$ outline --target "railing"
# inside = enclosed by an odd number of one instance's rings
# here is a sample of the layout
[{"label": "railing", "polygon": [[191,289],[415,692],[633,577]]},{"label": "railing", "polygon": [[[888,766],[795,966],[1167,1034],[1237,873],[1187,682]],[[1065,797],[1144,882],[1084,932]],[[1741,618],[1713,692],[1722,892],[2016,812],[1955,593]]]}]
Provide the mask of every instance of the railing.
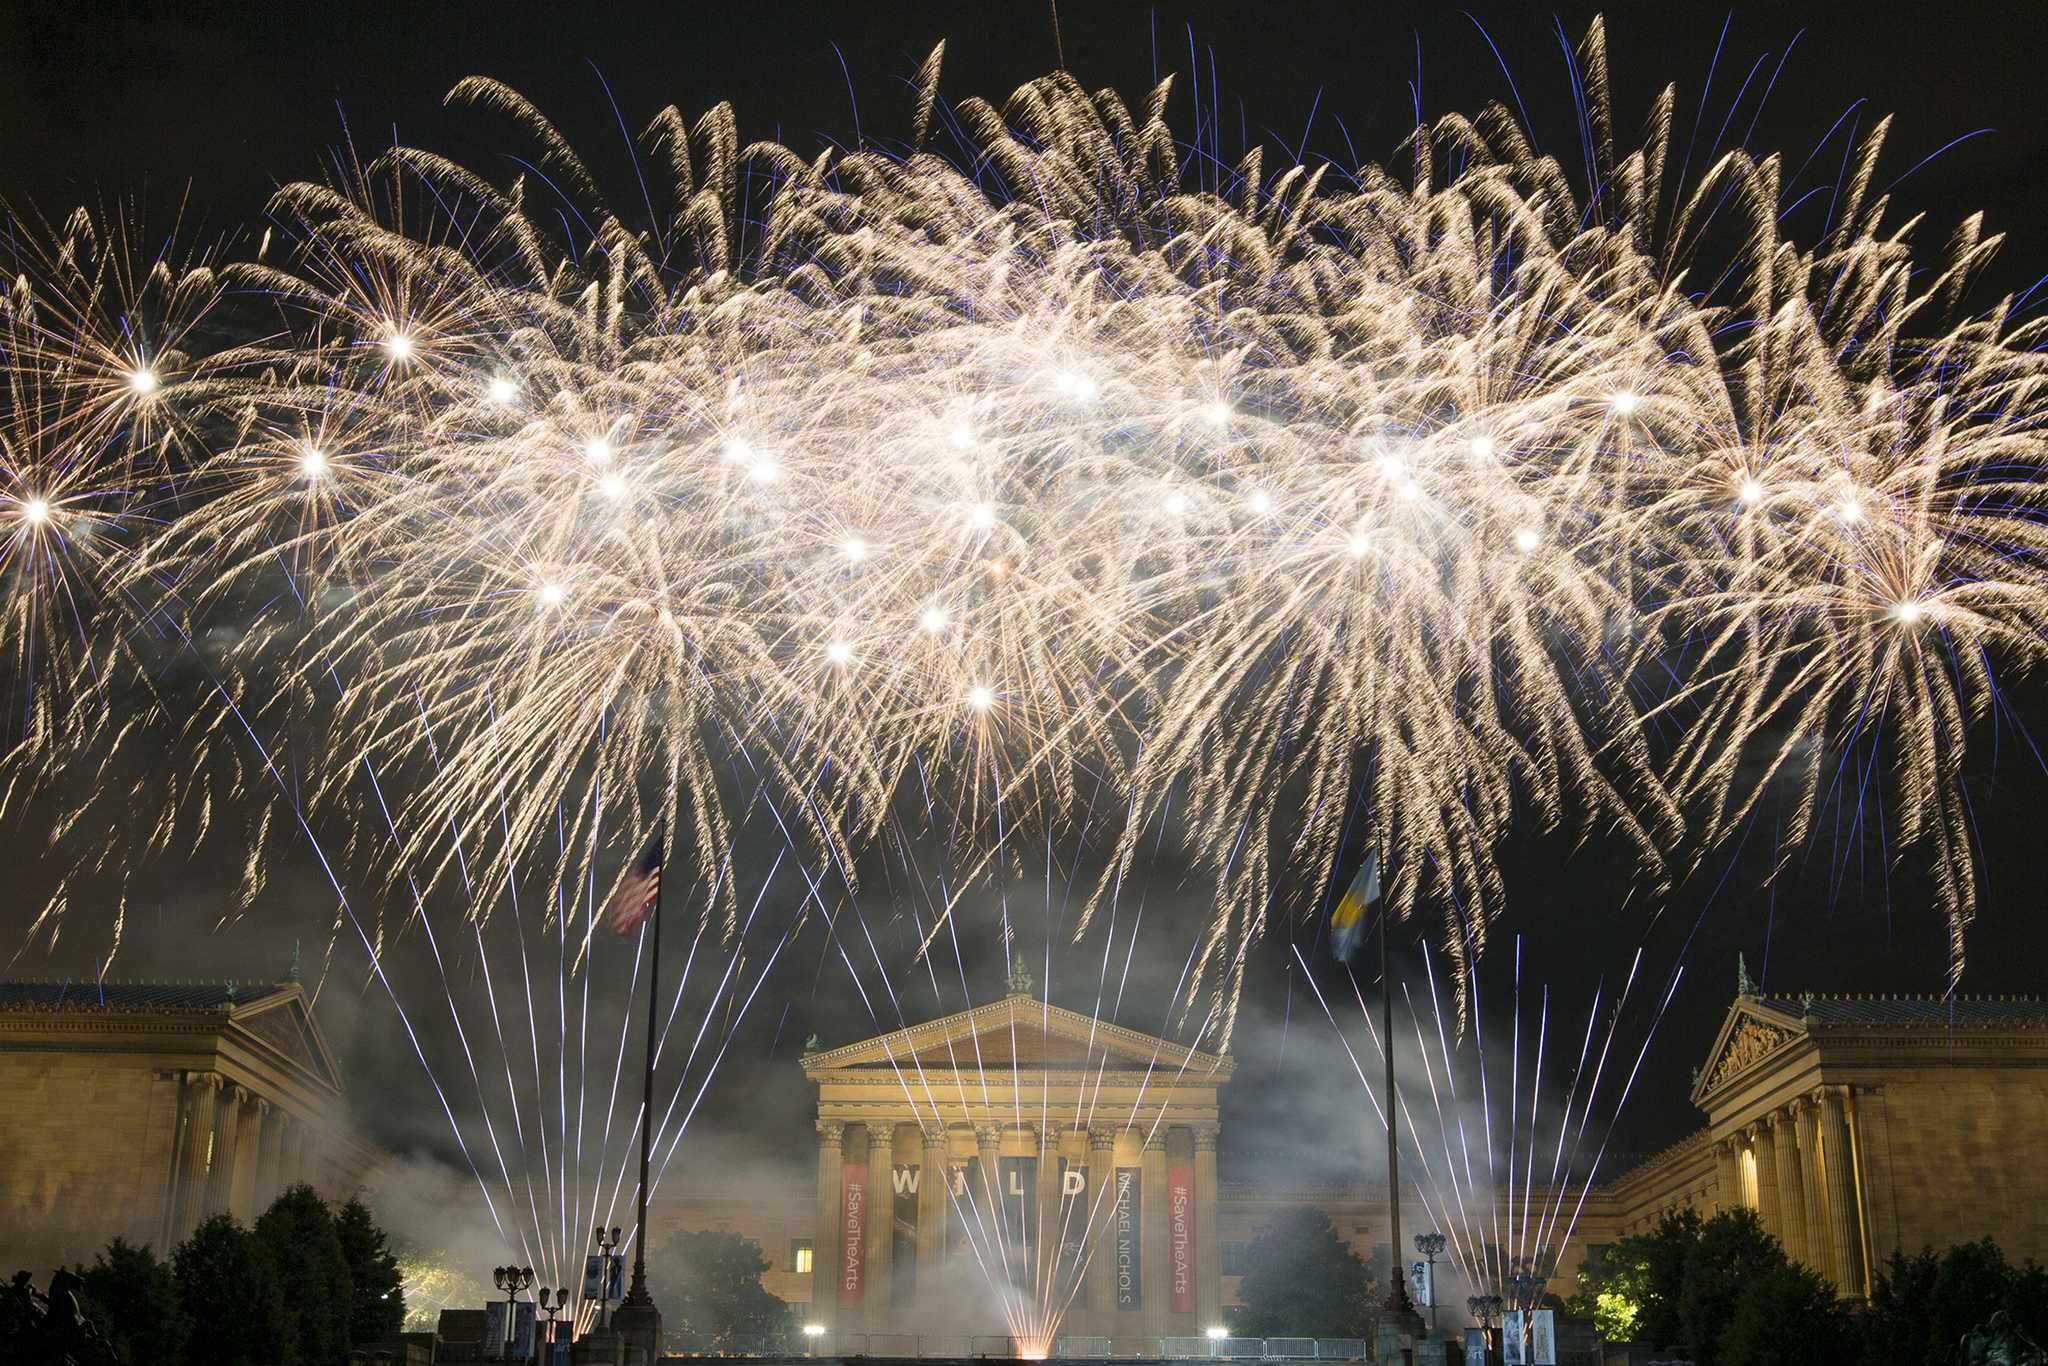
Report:
[{"label": "railing", "polygon": [[1046,1345],[1004,1335],[833,1333],[804,1337],[798,1346],[774,1339],[734,1337],[718,1339],[687,1333],[668,1333],[665,1350],[672,1355],[732,1358],[901,1358],[1021,1360],[1056,1359],[1064,1360],[1361,1361],[1368,1357],[1364,1340],[1335,1338],[1157,1337],[1062,1335]]}]

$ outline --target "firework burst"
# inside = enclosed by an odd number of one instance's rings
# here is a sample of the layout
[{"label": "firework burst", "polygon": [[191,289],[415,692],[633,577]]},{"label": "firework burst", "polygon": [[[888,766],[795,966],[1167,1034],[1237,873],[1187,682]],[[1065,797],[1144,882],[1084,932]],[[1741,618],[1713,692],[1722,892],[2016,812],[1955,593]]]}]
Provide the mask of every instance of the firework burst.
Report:
[{"label": "firework burst", "polygon": [[[49,659],[61,604],[147,602],[194,628],[248,584],[283,572],[293,586],[245,632],[234,711],[314,707],[328,731],[315,797],[349,802],[360,760],[431,775],[395,806],[397,864],[432,884],[460,874],[478,906],[538,858],[564,883],[658,818],[684,833],[707,887],[729,852],[738,759],[841,870],[904,807],[980,861],[1028,831],[1088,822],[1112,856],[1106,897],[1167,812],[1217,881],[1217,912],[1190,986],[1227,1039],[1243,956],[1283,875],[1321,883],[1360,810],[1399,910],[1444,906],[1452,951],[1478,950],[1503,894],[1494,849],[1516,820],[1615,831],[1654,877],[1733,830],[1772,787],[1794,790],[1794,843],[1848,756],[1884,773],[1899,847],[1924,850],[1960,956],[1975,881],[1959,772],[1970,722],[1998,704],[1993,675],[2037,662],[2043,625],[2040,324],[1955,309],[1996,240],[1969,219],[1934,272],[1916,274],[1874,179],[1885,124],[1852,149],[1830,228],[1810,247],[1783,236],[1784,167],[1733,151],[1687,186],[1667,179],[1674,94],[1657,100],[1643,147],[1615,148],[1597,23],[1577,53],[1589,105],[1589,185],[1579,189],[1503,107],[1418,128],[1389,168],[1267,167],[1254,151],[1219,192],[1187,185],[1162,83],[1136,108],[1061,74],[944,111],[960,155],[932,152],[940,52],[924,66],[908,142],[805,158],[772,143],[741,147],[730,108],[654,119],[646,143],[669,183],[642,225],[617,217],[564,137],[514,91],[472,79],[451,96],[513,115],[539,144],[533,172],[507,185],[409,148],[277,198],[275,239],[218,278],[267,310],[260,339],[186,359],[187,316],[220,293],[212,275],[149,274],[153,311],[69,284],[109,239],[78,220],[8,310],[6,650]],[[25,667],[39,717],[71,695],[75,669]],[[94,651],[119,626],[96,614],[68,648]]]}]

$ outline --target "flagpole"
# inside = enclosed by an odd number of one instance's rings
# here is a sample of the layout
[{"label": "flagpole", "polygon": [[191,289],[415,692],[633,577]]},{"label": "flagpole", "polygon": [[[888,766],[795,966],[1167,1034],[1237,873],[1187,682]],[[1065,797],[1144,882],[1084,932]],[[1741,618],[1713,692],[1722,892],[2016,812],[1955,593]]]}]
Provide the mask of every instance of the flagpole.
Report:
[{"label": "flagpole", "polygon": [[[654,1063],[656,1048],[662,889],[667,877],[659,877],[656,883],[651,928],[648,1009],[643,1072],[643,1107],[640,1128],[639,1174],[633,1275],[631,1285],[621,1307],[652,1309],[652,1299],[645,1279],[646,1221],[649,1185]],[[664,823],[661,835],[661,857],[664,872],[666,863],[666,828]]]},{"label": "flagpole", "polygon": [[1395,1089],[1394,1046],[1392,1022],[1392,984],[1390,965],[1388,924],[1392,910],[1391,896],[1383,896],[1380,905],[1380,959],[1383,999],[1382,1036],[1385,1065],[1385,1086],[1388,1152],[1388,1205],[1390,1234],[1391,1289],[1385,1304],[1388,1315],[1405,1321],[1415,1315],[1403,1272],[1404,1255],[1400,1235],[1398,1149],[1398,1110]]}]

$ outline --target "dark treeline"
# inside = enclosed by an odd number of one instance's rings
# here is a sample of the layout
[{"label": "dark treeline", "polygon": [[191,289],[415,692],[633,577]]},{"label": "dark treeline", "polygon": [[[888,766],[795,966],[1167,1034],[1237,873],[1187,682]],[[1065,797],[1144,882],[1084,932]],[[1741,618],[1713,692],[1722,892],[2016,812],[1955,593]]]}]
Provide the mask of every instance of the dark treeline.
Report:
[{"label": "dark treeline", "polygon": [[30,1272],[19,1272],[0,1300],[0,1366],[340,1366],[354,1345],[391,1340],[402,1330],[406,1308],[396,1259],[366,1207],[356,1198],[331,1209],[309,1185],[288,1188],[249,1228],[224,1213],[209,1217],[164,1259],[150,1247],[115,1238],[89,1265],[56,1272],[45,1293],[33,1289]]}]

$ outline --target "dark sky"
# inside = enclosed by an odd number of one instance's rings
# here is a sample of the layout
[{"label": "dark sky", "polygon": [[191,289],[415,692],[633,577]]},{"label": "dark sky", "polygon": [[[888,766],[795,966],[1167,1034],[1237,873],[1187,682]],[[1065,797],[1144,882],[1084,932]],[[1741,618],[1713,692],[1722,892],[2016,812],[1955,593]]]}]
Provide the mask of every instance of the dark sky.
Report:
[{"label": "dark sky", "polygon": [[[400,138],[504,177],[515,138],[502,119],[439,105],[450,85],[472,73],[503,78],[552,115],[620,197],[634,190],[607,88],[631,131],[669,102],[691,116],[721,98],[736,105],[743,139],[774,137],[809,155],[826,141],[900,137],[908,127],[908,79],[937,38],[949,40],[943,94],[1000,96],[1057,61],[1051,12],[1041,4],[486,5],[5,4],[0,22],[0,196],[56,216],[75,202],[128,205],[159,229],[180,202],[198,238],[258,222],[265,196],[280,183],[315,175],[346,136],[368,156]],[[2037,74],[2048,61],[2048,8],[2037,4],[1759,4],[1728,10],[1671,0],[1610,8],[1610,57],[1624,137],[1665,81],[1680,84],[1681,131],[1698,119],[1701,141],[1786,151],[1795,165],[1846,109],[1897,114],[1882,182],[1972,133],[1898,185],[1894,223],[1924,208],[1928,243],[1976,208],[2009,240],[1986,289],[2021,289],[2048,271],[2048,136]],[[1580,1004],[1642,944],[1656,984],[1682,963],[1686,974],[1617,1143],[1640,1151],[1677,1137],[1695,1122],[1683,1094],[1732,992],[1738,950],[1773,990],[1940,991],[1946,982],[1946,929],[1925,905],[1923,877],[1869,835],[1851,839],[1830,821],[1769,888],[1770,815],[1741,845],[1717,851],[1659,901],[1599,844],[1531,836],[1504,853],[1512,902],[1496,943],[1525,935],[1524,979]],[[1135,101],[1159,73],[1180,72],[1172,116],[1185,134],[1199,98],[1214,111],[1222,153],[1234,161],[1248,139],[1345,161],[1386,158],[1413,118],[1417,72],[1425,117],[1510,95],[1503,61],[1538,127],[1560,148],[1574,136],[1558,27],[1576,38],[1597,7],[1473,7],[1486,32],[1450,5],[1369,3],[1068,4],[1058,16],[1067,65],[1087,86],[1115,85]],[[297,937],[325,946],[335,903],[304,851],[283,855],[269,896],[250,918],[213,930],[240,860],[219,855],[150,875],[118,973],[267,974]],[[1964,988],[1984,992],[2035,991],[2045,980],[2036,851],[2048,784],[2006,720],[1999,736],[1984,728],[1968,780],[1984,853],[1985,883]],[[795,1123],[804,1100],[788,1060],[806,1034],[841,1043],[870,1031],[847,971],[813,926],[768,981],[704,1105],[707,1121],[756,1105]],[[1302,1097],[1329,1093],[1329,1028],[1291,977],[1285,936],[1273,938],[1253,971],[1240,1106],[1337,1124]],[[383,1097],[367,1121],[380,1142],[434,1145],[445,1128],[390,1011],[343,936],[326,1010],[359,1085]],[[1206,906],[1162,870],[1121,1019],[1143,1029],[1167,1023],[1164,999]],[[904,903],[875,892],[876,955],[892,974],[914,975]],[[1055,997],[1086,1009],[1102,972],[1100,940],[1063,955]],[[52,962],[18,961],[14,971],[74,971],[101,943],[90,922],[71,932]],[[980,1000],[1002,974],[986,937],[963,951]],[[911,1019],[961,1003],[958,983],[903,1000]],[[439,999],[414,941],[401,995]],[[481,981],[456,945],[448,974],[468,1002]],[[2038,687],[2012,694],[2017,719],[2037,728],[2044,714]],[[446,1048],[444,1008],[416,1012],[430,1049]],[[1026,920],[1018,943],[1042,953],[1044,922]],[[1292,888],[1286,898],[1301,912],[1320,889]],[[1503,982],[1512,960],[1499,954],[1486,970]],[[32,851],[35,830],[6,833]]]}]

